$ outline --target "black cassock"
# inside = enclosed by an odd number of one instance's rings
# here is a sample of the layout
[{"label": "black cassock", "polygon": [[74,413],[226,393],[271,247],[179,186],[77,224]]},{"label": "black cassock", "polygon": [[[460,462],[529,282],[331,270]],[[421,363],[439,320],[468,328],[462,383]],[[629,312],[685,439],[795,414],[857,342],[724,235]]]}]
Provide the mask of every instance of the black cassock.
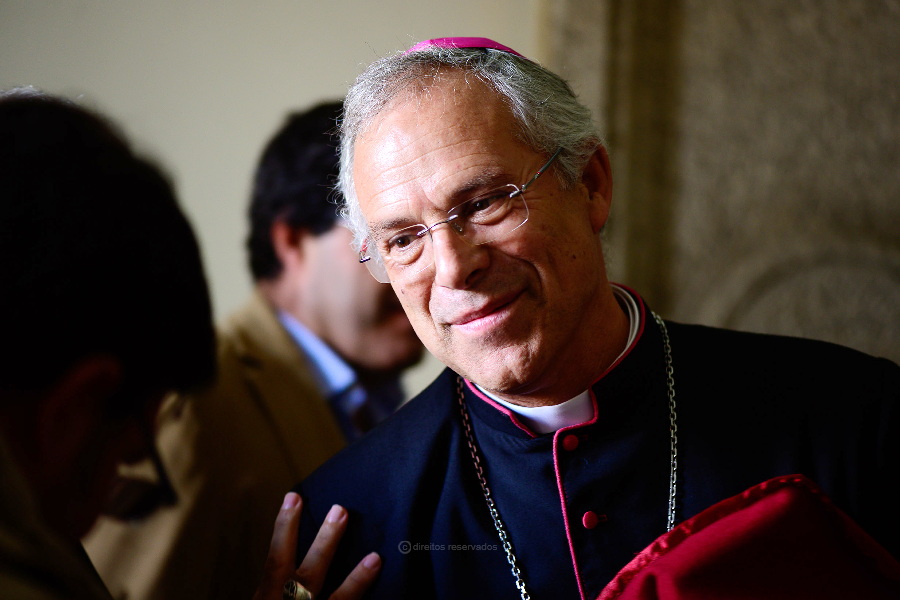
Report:
[{"label": "black cassock", "polygon": [[[900,366],[829,343],[666,322],[671,341],[678,435],[677,514],[679,522],[770,478],[803,473],[896,557],[900,535],[900,514],[892,486],[900,471]],[[639,335],[621,361],[592,386],[593,420],[546,435],[534,435],[507,411],[465,384],[465,399],[486,477],[528,590],[533,598],[594,598],[630,559],[665,532],[670,475],[670,423],[662,335],[641,299],[636,296],[642,315]],[[328,594],[361,558],[373,550],[382,556],[383,570],[369,598],[519,598],[519,593],[473,466],[457,401],[457,375],[446,369],[430,386],[362,440],[345,449],[296,488],[305,497],[298,556],[303,556],[330,507],[337,502],[349,510],[349,525],[321,597]]]}]

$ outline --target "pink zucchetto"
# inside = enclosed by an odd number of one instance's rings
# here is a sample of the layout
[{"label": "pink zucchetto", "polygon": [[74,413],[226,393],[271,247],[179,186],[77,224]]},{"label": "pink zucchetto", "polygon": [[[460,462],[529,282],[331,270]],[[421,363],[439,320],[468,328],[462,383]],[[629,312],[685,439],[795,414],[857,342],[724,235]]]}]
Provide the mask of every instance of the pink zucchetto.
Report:
[{"label": "pink zucchetto", "polygon": [[516,55],[522,58],[528,59],[516,51],[508,47],[488,38],[478,37],[446,37],[425,40],[417,43],[404,52],[407,54],[432,47],[453,48],[483,48],[499,50]]}]

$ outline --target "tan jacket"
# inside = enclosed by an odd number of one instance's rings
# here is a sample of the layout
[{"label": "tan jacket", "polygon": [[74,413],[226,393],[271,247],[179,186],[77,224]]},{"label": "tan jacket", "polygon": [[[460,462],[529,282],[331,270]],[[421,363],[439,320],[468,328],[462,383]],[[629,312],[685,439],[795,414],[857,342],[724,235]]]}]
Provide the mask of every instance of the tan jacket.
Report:
[{"label": "tan jacket", "polygon": [[260,579],[276,514],[286,492],[344,445],[344,438],[327,403],[317,389],[303,355],[260,294],[255,294],[244,308],[231,316],[219,333],[219,376],[212,389],[184,398],[170,398],[163,408],[157,444],[179,499],[175,507],[160,510],[136,525],[103,518],[85,540],[85,547],[114,597],[132,600],[250,600]]}]

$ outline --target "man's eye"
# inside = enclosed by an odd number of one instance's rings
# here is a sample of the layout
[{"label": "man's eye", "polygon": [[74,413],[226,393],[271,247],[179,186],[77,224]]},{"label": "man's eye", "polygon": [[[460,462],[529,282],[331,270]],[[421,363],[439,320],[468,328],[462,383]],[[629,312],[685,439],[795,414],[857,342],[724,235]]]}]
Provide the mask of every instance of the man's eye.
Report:
[{"label": "man's eye", "polygon": [[472,200],[469,204],[469,212],[472,213],[487,210],[498,200],[498,196],[492,196],[490,197],[476,199]]},{"label": "man's eye", "polygon": [[409,233],[404,233],[402,234],[396,235],[390,238],[388,242],[388,248],[389,252],[402,251],[410,246],[418,239],[417,235]]},{"label": "man's eye", "polygon": [[460,216],[467,222],[475,224],[492,224],[499,219],[503,219],[511,206],[508,201],[510,197],[509,193],[499,192],[483,197],[474,199],[467,202],[460,212]]},{"label": "man's eye", "polygon": [[503,201],[507,199],[509,195],[505,193],[498,193],[488,196],[471,200],[466,205],[464,210],[465,216],[474,215],[480,213],[484,214],[492,212],[501,206]]}]

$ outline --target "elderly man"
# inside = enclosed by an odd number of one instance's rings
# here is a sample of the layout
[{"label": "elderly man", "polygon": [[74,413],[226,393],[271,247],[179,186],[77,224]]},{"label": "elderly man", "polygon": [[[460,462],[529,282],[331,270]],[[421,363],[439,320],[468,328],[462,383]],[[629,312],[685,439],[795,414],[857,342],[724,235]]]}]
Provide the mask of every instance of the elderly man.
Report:
[{"label": "elderly man", "polygon": [[[242,600],[252,595],[265,560],[269,530],[274,511],[286,491],[346,444],[391,413],[404,399],[399,380],[402,371],[420,359],[423,349],[391,288],[375,282],[359,264],[350,245],[352,235],[339,219],[332,191],[338,167],[336,124],[341,108],[340,102],[326,102],[288,116],[261,153],[249,209],[249,263],[257,287],[252,297],[219,329],[218,378],[210,388],[169,401],[162,412],[158,437],[160,454],[181,501],[136,521],[104,518],[85,540],[85,547],[113,594],[136,600]],[[128,486],[121,486],[119,496],[129,496]]]},{"label": "elderly man", "polygon": [[369,66],[348,92],[342,129],[342,184],[348,218],[356,230],[360,259],[377,279],[393,286],[421,340],[449,368],[428,388],[358,444],[336,456],[299,486],[307,502],[299,548],[304,551],[332,503],[348,508],[350,525],[331,571],[338,577],[370,550],[379,551],[385,563],[372,597],[594,598],[634,556],[674,525],[758,484],[778,477],[749,496],[796,483],[791,474],[804,474],[896,554],[900,520],[888,488],[900,464],[899,368],[893,363],[820,342],[741,333],[663,321],[635,292],[607,281],[600,233],[609,218],[612,195],[610,163],[589,115],[562,79],[505,47],[483,38],[431,40]]}]

